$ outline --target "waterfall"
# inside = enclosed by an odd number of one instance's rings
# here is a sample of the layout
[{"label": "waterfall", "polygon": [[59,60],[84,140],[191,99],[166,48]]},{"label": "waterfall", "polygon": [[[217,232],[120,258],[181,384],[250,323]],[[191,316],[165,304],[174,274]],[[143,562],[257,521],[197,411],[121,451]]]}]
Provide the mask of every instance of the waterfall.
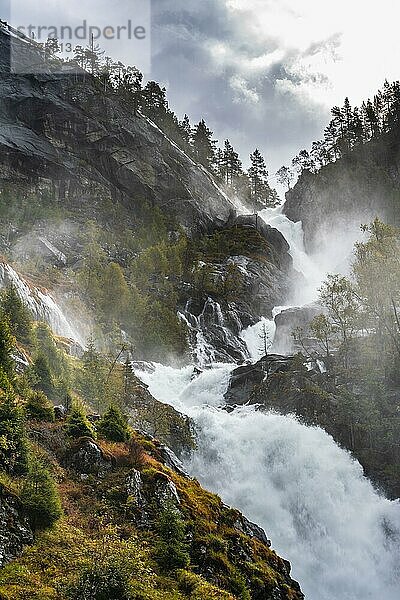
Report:
[{"label": "waterfall", "polygon": [[[277,552],[289,559],[293,567],[293,576],[300,582],[308,600],[396,600],[400,584],[400,503],[389,501],[376,491],[368,479],[364,477],[362,467],[322,429],[304,425],[294,417],[257,411],[256,407],[245,406],[228,412],[224,408],[224,397],[234,365],[216,363],[195,378],[192,366],[179,369],[154,364],[154,370],[136,371],[137,375],[149,386],[149,391],[159,400],[170,404],[193,419],[198,430],[198,446],[192,456],[186,460],[186,469],[199,479],[205,487],[219,494],[225,502],[240,509],[251,519],[264,527]],[[319,261],[310,258],[305,250],[301,223],[291,223],[279,208],[262,210],[260,215],[266,222],[280,231],[288,242],[295,269],[304,275],[305,284],[293,300],[299,306],[315,300],[318,288],[335,256]],[[275,307],[271,319],[264,317],[256,324],[241,332],[240,336],[254,363],[261,357],[262,338],[265,332],[272,341],[276,330],[274,318],[292,305]],[[325,365],[320,361],[319,370],[324,373]]]},{"label": "waterfall", "polygon": [[61,309],[52,297],[46,292],[27,283],[8,263],[0,262],[0,287],[12,284],[15,288],[19,296],[30,311],[34,319],[38,321],[43,321],[49,324],[55,334],[76,341],[82,348],[85,345],[79,334],[69,322]]},{"label": "waterfall", "polygon": [[231,370],[234,365],[217,365],[192,380],[193,368],[175,369],[156,364],[153,372],[136,371],[138,376],[149,386],[149,391],[160,400],[171,404],[194,419],[198,430],[198,448],[185,466],[207,488],[219,494],[225,502],[242,510],[248,517],[264,527],[276,550],[292,562],[293,576],[299,580],[308,600],[397,600],[400,580],[400,503],[390,501],[379,495],[363,475],[361,466],[323,430],[303,425],[293,417],[258,412],[254,407],[244,407],[229,413],[222,408]]}]

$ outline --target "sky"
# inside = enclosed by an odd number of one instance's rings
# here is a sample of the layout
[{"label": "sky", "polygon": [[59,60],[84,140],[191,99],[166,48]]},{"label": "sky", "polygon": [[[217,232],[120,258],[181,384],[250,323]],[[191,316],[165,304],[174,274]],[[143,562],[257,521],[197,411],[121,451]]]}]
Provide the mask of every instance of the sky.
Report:
[{"label": "sky", "polygon": [[[147,76],[160,82],[167,87],[171,108],[181,117],[186,112],[193,122],[204,117],[221,144],[228,137],[246,162],[246,157],[257,146],[265,156],[271,173],[290,161],[302,148],[309,148],[313,140],[320,139],[329,120],[329,112],[332,105],[342,104],[346,95],[354,105],[374,94],[387,78],[391,80],[400,79],[400,37],[398,33],[400,17],[400,3],[395,0],[298,0],[152,0],[151,47],[151,67]],[[131,18],[135,21],[135,9],[141,15],[148,0],[70,0],[66,3],[58,0],[48,0],[40,8],[41,19],[45,21],[46,12],[59,11],[65,20],[85,10],[89,18],[105,23]],[[131,41],[121,40],[111,48],[115,57],[129,63],[135,62],[135,53]],[[29,0],[12,0],[25,15],[40,5]]]},{"label": "sky", "polygon": [[153,5],[153,76],[167,85],[172,106],[180,113],[185,111],[195,120],[204,115],[219,140],[229,137],[245,157],[256,145],[263,151],[272,172],[289,161],[303,147],[309,148],[313,140],[320,138],[328,121],[331,107],[342,103],[347,94],[354,105],[374,94],[386,78],[392,80],[400,78],[400,38],[399,33],[400,5],[398,1],[382,0],[378,3],[369,0],[167,0],[156,0]]}]

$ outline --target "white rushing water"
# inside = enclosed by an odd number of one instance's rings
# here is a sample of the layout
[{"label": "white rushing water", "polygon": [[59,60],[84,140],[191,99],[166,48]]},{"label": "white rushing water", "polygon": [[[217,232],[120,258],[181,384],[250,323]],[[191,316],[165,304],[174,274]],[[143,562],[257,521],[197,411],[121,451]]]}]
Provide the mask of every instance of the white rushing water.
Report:
[{"label": "white rushing water", "polygon": [[400,504],[381,497],[363,475],[361,467],[322,430],[301,425],[295,418],[258,412],[252,407],[245,407],[229,413],[221,409],[233,365],[216,365],[192,381],[193,367],[177,369],[156,364],[154,372],[137,372],[155,397],[174,406],[194,419],[199,433],[198,448],[186,466],[207,488],[219,494],[225,502],[242,510],[248,517],[264,527],[276,550],[292,562],[294,578],[299,580],[308,600],[397,600],[400,581]]},{"label": "white rushing water", "polygon": [[18,294],[21,299],[31,312],[34,319],[48,323],[54,332],[58,335],[76,341],[82,348],[85,345],[79,334],[70,323],[59,306],[50,294],[35,287],[27,283],[8,263],[0,262],[0,288],[10,284],[14,286]]}]

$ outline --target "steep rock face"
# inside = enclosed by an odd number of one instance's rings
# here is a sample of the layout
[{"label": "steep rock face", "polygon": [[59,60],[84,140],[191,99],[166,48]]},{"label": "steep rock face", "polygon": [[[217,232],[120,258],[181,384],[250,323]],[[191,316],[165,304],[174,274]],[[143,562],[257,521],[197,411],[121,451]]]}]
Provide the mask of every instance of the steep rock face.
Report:
[{"label": "steep rock face", "polygon": [[400,190],[400,138],[399,131],[382,136],[379,140],[371,142],[354,150],[351,154],[323,168],[316,175],[305,171],[295,186],[286,195],[285,213],[292,221],[302,221],[304,230],[307,249],[311,252],[317,252],[324,247],[324,238],[335,232],[338,237],[350,229],[354,231],[362,223],[368,222],[378,216],[398,225],[400,217],[398,202]]},{"label": "steep rock face", "polygon": [[297,329],[302,329],[307,336],[310,322],[318,315],[324,312],[324,309],[316,304],[311,304],[303,307],[294,307],[283,311],[275,317],[276,331],[274,339],[273,350],[278,354],[290,354],[303,350],[292,336],[293,332]]},{"label": "steep rock face", "polygon": [[17,499],[7,492],[0,482],[0,568],[17,556],[22,550],[25,545],[32,543],[33,539],[33,534],[27,519],[23,514]]},{"label": "steep rock face", "polygon": [[[220,262],[207,263],[212,278],[223,288],[231,276],[233,268],[237,278],[237,287],[230,292],[231,300],[216,295],[206,295],[199,298],[193,297],[191,289],[183,288],[181,315],[187,324],[192,337],[192,345],[195,349],[195,358],[201,367],[213,362],[243,362],[249,358],[247,347],[240,335],[243,330],[259,321],[261,317],[272,313],[272,309],[280,303],[282,299],[290,296],[297,276],[292,265],[292,259],[289,254],[289,246],[280,232],[259,220],[257,224],[257,233],[266,245],[264,255],[247,251],[247,255],[232,255]],[[256,232],[254,216],[239,216],[233,224],[250,236]]]},{"label": "steep rock face", "polygon": [[[136,204],[146,201],[176,217],[179,223],[189,230],[204,231],[226,224],[234,213],[234,206],[215,184],[209,174],[191,160],[152,123],[141,115],[135,117],[129,113],[112,98],[104,95],[89,75],[75,75],[47,73],[23,76],[9,73],[9,39],[3,29],[0,29],[0,140],[2,177],[11,180],[21,178],[30,182],[44,177],[58,183],[60,192],[58,200],[67,200],[72,203],[94,200],[100,189],[134,209]],[[14,41],[14,53],[20,45],[23,52],[35,53],[35,49],[22,42]]]}]

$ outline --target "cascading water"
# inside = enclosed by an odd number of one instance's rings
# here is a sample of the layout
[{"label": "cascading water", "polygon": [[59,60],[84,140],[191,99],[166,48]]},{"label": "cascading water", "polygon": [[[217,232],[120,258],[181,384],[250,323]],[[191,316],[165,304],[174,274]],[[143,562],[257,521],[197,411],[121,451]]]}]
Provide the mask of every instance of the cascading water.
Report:
[{"label": "cascading water", "polygon": [[[265,528],[277,551],[292,561],[294,577],[298,579],[308,600],[396,600],[400,584],[400,504],[386,499],[374,490],[371,484],[363,475],[361,466],[322,429],[305,426],[293,417],[257,411],[256,407],[245,406],[230,412],[224,410],[224,397],[234,364],[216,364],[193,379],[193,367],[178,369],[154,364],[154,371],[136,372],[155,397],[170,404],[193,419],[198,429],[198,448],[187,461],[186,468],[201,480],[203,485],[219,494],[229,504],[240,509],[250,518]],[[315,300],[317,290],[327,271],[317,262],[310,259],[305,252],[301,223],[294,224],[285,217],[280,208],[263,210],[260,215],[266,222],[280,231],[288,241],[295,269],[303,274],[305,283],[301,292],[293,300],[298,306]],[[265,318],[241,333],[241,338],[247,345],[252,361],[257,361],[262,355],[263,338],[273,339],[275,332],[274,317],[291,306],[281,306],[274,309],[272,319]]]},{"label": "cascading water", "polygon": [[156,364],[154,372],[137,372],[154,396],[190,416],[198,427],[198,448],[186,465],[187,469],[199,478],[204,486],[221,495],[224,501],[240,509],[250,518],[265,528],[277,551],[293,563],[293,576],[299,580],[308,600],[397,600],[400,581],[400,504],[381,497],[362,473],[362,468],[321,429],[304,426],[294,418],[258,412],[254,407],[240,408],[229,414],[221,408],[233,365],[216,365],[192,380],[193,367],[177,369]]},{"label": "cascading water", "polygon": [[84,347],[84,342],[79,335],[71,325],[58,305],[50,295],[30,285],[7,263],[1,261],[0,266],[0,287],[10,284],[14,286],[21,299],[31,312],[35,320],[43,321],[49,324],[52,329],[56,334],[75,341],[82,347]]}]

